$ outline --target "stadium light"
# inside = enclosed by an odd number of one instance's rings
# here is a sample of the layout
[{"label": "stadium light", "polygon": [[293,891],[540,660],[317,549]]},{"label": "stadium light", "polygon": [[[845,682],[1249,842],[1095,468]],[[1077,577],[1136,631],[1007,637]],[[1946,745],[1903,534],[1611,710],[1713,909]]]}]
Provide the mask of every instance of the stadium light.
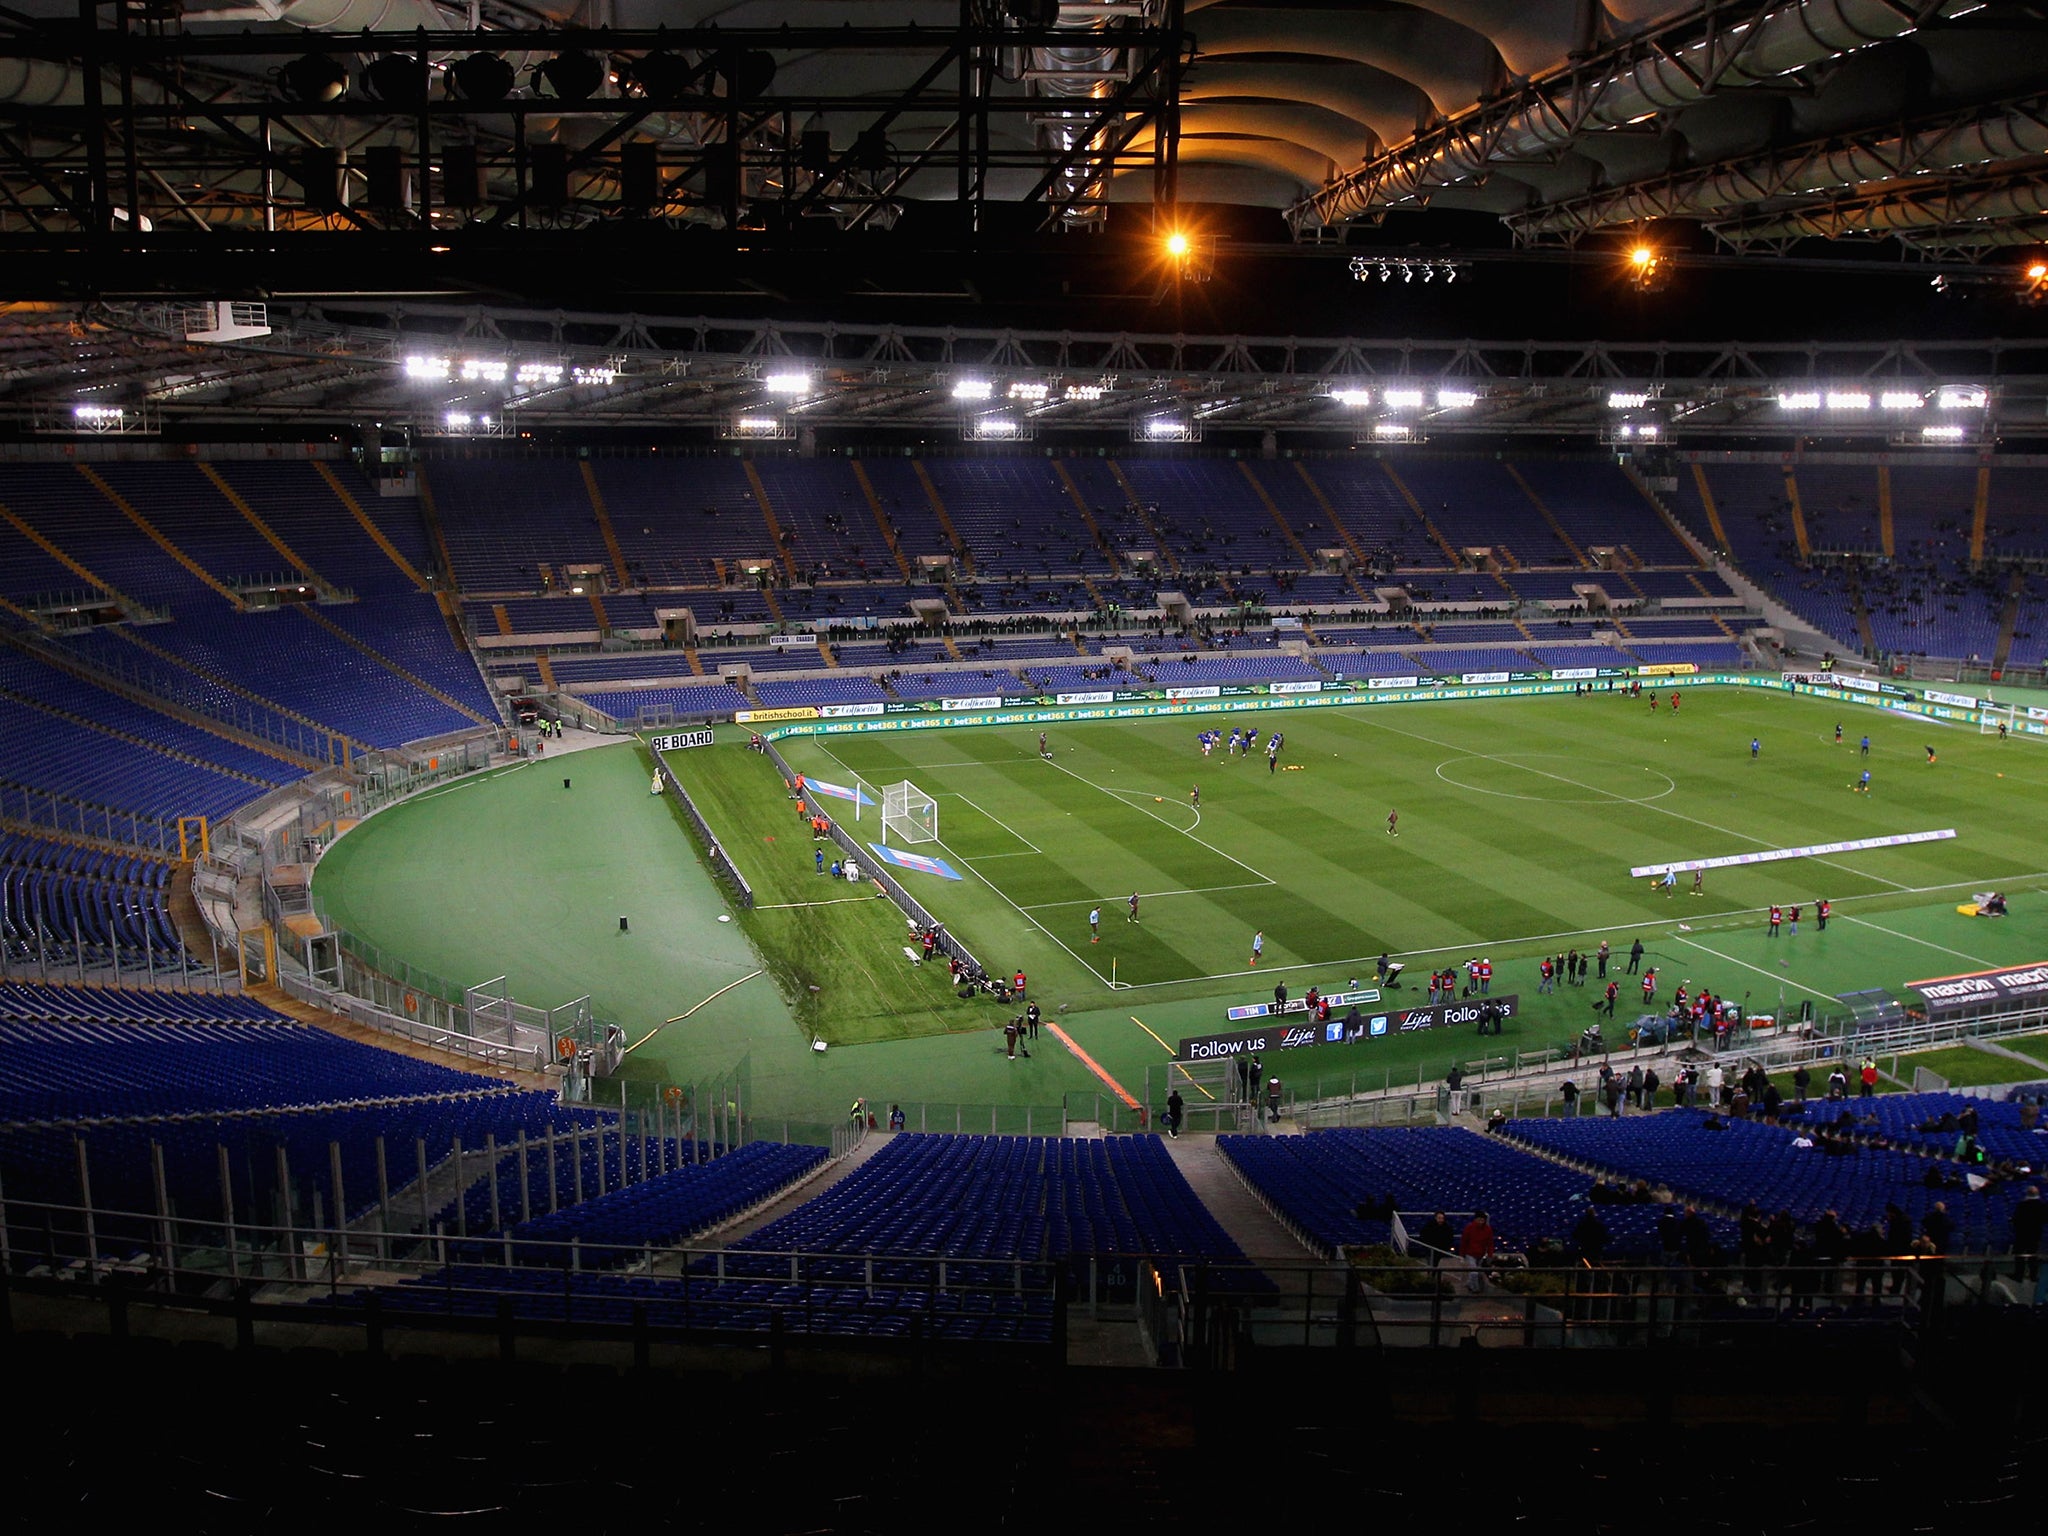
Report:
[{"label": "stadium light", "polygon": [[1165,240],[1165,248],[1168,255],[1176,260],[1186,260],[1192,248],[1189,238],[1183,231],[1175,230],[1168,234]]},{"label": "stadium light", "polygon": [[515,375],[515,382],[524,385],[553,385],[562,382],[564,370],[558,365],[535,363],[526,363],[519,366]]},{"label": "stadium light", "polygon": [[460,372],[463,380],[471,382],[501,382],[507,377],[508,367],[506,361],[495,359],[473,359],[463,359]]},{"label": "stadium light", "polygon": [[1014,382],[1008,386],[1007,394],[1009,399],[1029,403],[1043,402],[1049,394],[1049,386],[1043,383]]},{"label": "stadium light", "polygon": [[992,416],[979,419],[972,424],[971,436],[987,439],[1008,439],[1018,437],[1021,432],[1020,424],[1013,418],[1002,416]]},{"label": "stadium light", "polygon": [[957,400],[966,401],[984,401],[990,399],[993,393],[993,386],[990,381],[983,379],[960,379],[955,382],[952,389],[952,397]]},{"label": "stadium light", "polygon": [[408,379],[430,382],[446,382],[450,376],[451,364],[449,358],[416,355],[405,358],[404,371]]},{"label": "stadium light", "polygon": [[1097,384],[1070,384],[1065,387],[1064,397],[1067,401],[1078,402],[1091,402],[1100,400],[1106,392],[1104,386]]},{"label": "stadium light", "polygon": [[1880,408],[1888,411],[1911,410],[1918,409],[1925,402],[1920,394],[1908,391],[1884,391],[1879,398]]},{"label": "stadium light", "polygon": [[767,438],[784,436],[787,430],[780,419],[772,416],[742,415],[733,420],[732,435],[736,437],[748,437]]},{"label": "stadium light", "polygon": [[1824,401],[1819,391],[1793,391],[1780,393],[1777,397],[1777,403],[1783,410],[1808,410],[1819,409]]},{"label": "stadium light", "polygon": [[122,420],[125,414],[123,407],[84,403],[74,407],[73,415],[76,420],[87,422],[102,423]]},{"label": "stadium light", "polygon": [[1828,410],[1868,410],[1871,405],[1871,396],[1867,391],[1845,390],[1831,390],[1826,393],[1825,402]]},{"label": "stadium light", "polygon": [[1922,428],[1920,435],[1923,441],[1932,442],[1960,442],[1966,437],[1966,429],[1959,425],[1930,425]]},{"label": "stadium light", "polygon": [[1479,398],[1478,392],[1472,390],[1459,388],[1444,388],[1437,391],[1436,401],[1439,409],[1459,409],[1468,408],[1476,404]]},{"label": "stadium light", "polygon": [[1386,406],[1393,409],[1410,409],[1421,408],[1425,401],[1425,394],[1421,389],[1402,388],[1383,391],[1383,401]]},{"label": "stadium light", "polygon": [[1414,437],[1413,428],[1401,423],[1381,421],[1373,426],[1373,438],[1384,441],[1401,441],[1410,440]]},{"label": "stadium light", "polygon": [[614,382],[618,370],[608,366],[596,366],[588,367],[578,366],[572,369],[571,377],[575,383],[585,385],[608,385]]},{"label": "stadium light", "polygon": [[1988,403],[1988,392],[1983,386],[1963,385],[1940,386],[1936,394],[1935,404],[1938,409],[1983,409]]},{"label": "stadium light", "polygon": [[1610,409],[1632,409],[1644,407],[1648,404],[1650,397],[1647,392],[1627,391],[1610,391],[1607,397],[1607,404]]},{"label": "stadium light", "polygon": [[804,392],[811,387],[811,376],[803,372],[780,372],[767,375],[763,381],[768,393],[782,395],[796,395]]},{"label": "stadium light", "polygon": [[1370,405],[1372,397],[1370,389],[1355,387],[1341,387],[1331,390],[1331,398],[1340,404],[1349,407],[1364,407]]}]

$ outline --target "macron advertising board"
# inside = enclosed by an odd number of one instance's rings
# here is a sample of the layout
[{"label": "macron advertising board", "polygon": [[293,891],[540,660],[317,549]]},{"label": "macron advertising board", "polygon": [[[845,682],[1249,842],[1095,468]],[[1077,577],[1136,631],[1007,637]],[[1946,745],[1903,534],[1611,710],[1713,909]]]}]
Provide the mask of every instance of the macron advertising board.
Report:
[{"label": "macron advertising board", "polygon": [[2031,965],[1960,974],[1906,983],[1924,999],[1930,1019],[1977,1012],[2015,1010],[2048,1006],[2048,961]]}]

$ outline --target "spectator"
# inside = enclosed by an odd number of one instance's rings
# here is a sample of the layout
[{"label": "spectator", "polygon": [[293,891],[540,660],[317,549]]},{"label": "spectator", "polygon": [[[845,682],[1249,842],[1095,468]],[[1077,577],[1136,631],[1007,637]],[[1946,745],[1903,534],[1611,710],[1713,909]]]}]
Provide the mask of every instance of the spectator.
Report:
[{"label": "spectator", "polygon": [[1946,1255],[1954,1229],[1954,1223],[1947,1211],[1945,1201],[1936,1201],[1922,1217],[1922,1233],[1933,1245],[1933,1252],[1937,1255]]},{"label": "spectator", "polygon": [[1610,1239],[1609,1230],[1596,1208],[1589,1206],[1573,1229],[1571,1240],[1572,1250],[1588,1264],[1597,1264],[1601,1262],[1607,1250]]},{"label": "spectator", "polygon": [[1495,1251],[1495,1234],[1486,1211],[1478,1209],[1466,1225],[1458,1240],[1458,1254],[1472,1268],[1468,1288],[1476,1293],[1483,1286],[1483,1270]]},{"label": "spectator", "polygon": [[1428,1252],[1429,1261],[1433,1267],[1452,1252],[1457,1240],[1444,1211],[1437,1211],[1418,1231],[1417,1240]]},{"label": "spectator", "polygon": [[2044,1203],[2038,1186],[2027,1186],[2021,1199],[2012,1207],[2011,1218],[2015,1279],[2022,1280],[2039,1280],[2039,1253],[2044,1227],[2044,1216],[2048,1216],[2048,1203]]}]

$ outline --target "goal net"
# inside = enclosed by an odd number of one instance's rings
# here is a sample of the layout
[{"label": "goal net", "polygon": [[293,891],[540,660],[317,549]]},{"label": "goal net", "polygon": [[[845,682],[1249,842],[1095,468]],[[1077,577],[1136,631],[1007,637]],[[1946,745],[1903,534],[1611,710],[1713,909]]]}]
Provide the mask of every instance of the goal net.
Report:
[{"label": "goal net", "polygon": [[1985,702],[1979,704],[1979,715],[1980,735],[1988,736],[1998,734],[2002,728],[2010,732],[2016,725],[2016,708],[2010,705],[2000,706]]},{"label": "goal net", "polygon": [[892,841],[909,844],[936,842],[939,836],[936,802],[908,780],[883,788],[882,811],[882,840],[885,845]]}]

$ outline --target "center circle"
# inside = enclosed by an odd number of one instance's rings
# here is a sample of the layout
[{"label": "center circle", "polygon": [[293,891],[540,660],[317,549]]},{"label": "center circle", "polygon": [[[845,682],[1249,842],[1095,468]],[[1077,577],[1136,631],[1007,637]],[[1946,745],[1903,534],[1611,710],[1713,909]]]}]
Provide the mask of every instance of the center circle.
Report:
[{"label": "center circle", "polygon": [[1635,764],[1616,763],[1559,753],[1508,753],[1454,757],[1437,765],[1436,776],[1447,784],[1478,793],[1522,801],[1559,804],[1645,803],[1675,793],[1676,783],[1669,775]]}]

